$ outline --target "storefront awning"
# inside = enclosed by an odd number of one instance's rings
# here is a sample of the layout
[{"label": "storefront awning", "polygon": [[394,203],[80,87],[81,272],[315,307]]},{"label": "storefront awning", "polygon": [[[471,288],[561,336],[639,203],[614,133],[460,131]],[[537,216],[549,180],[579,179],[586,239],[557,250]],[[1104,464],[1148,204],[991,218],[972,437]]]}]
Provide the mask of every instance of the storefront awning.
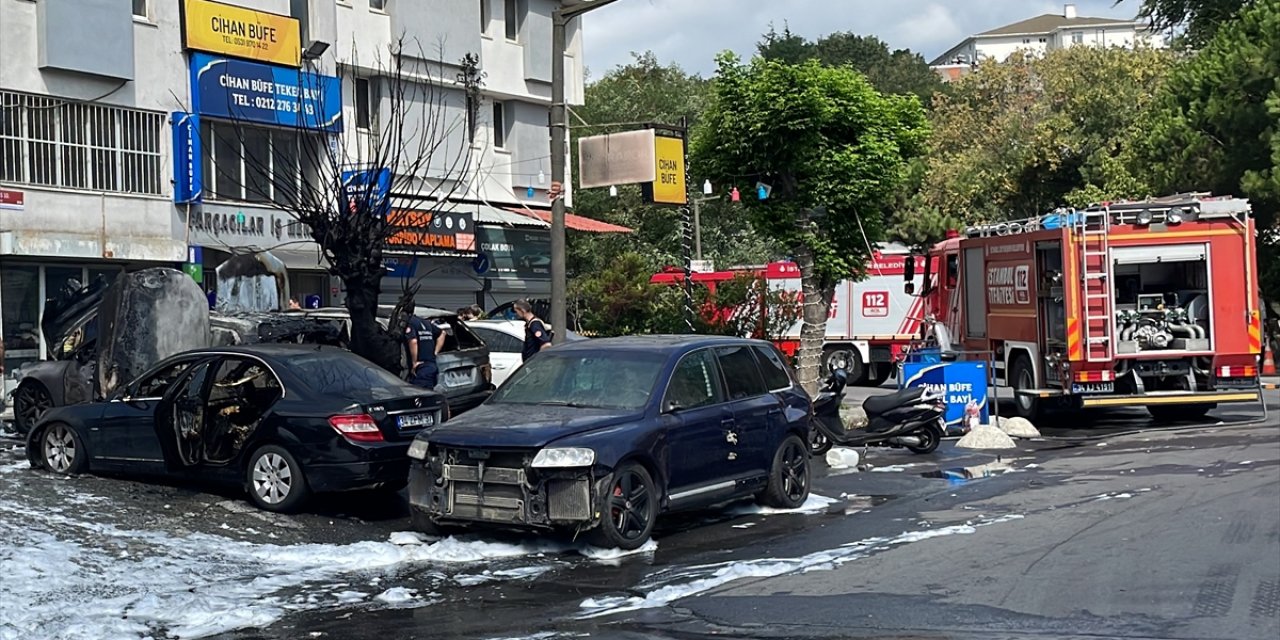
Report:
[{"label": "storefront awning", "polygon": [[[600,221],[566,212],[565,224],[567,228],[579,231],[598,233],[631,233],[633,229]],[[537,210],[524,207],[509,208],[510,211],[526,216],[532,217],[547,223],[550,222],[551,212],[546,210]]]},{"label": "storefront awning", "polygon": [[476,205],[475,222],[482,225],[492,225],[508,227],[515,227],[538,228],[542,229],[549,228],[550,224],[534,217],[486,205]]}]

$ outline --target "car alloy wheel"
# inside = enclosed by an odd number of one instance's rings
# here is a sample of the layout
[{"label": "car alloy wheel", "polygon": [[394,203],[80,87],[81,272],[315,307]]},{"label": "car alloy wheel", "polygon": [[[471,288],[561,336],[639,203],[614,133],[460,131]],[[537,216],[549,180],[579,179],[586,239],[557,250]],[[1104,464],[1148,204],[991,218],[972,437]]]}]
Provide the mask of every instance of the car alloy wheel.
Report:
[{"label": "car alloy wheel", "polygon": [[289,465],[281,455],[273,452],[267,452],[258,458],[254,465],[253,472],[253,490],[256,496],[268,505],[277,505],[284,501],[290,494],[295,480]]},{"label": "car alloy wheel", "polygon": [[800,445],[791,439],[784,443],[782,458],[783,491],[790,501],[803,501],[807,496],[809,488],[809,478],[806,453]]},{"label": "car alloy wheel", "polygon": [[19,387],[15,396],[15,425],[20,433],[28,433],[52,406],[52,398],[44,387],[36,383],[28,383]]},{"label": "car alloy wheel", "polygon": [[633,540],[647,535],[653,512],[652,494],[645,480],[641,478],[635,469],[627,469],[616,478],[609,501],[609,515],[615,529],[624,539]]},{"label": "car alloy wheel", "polygon": [[56,473],[63,474],[73,473],[80,459],[76,440],[69,428],[62,424],[55,424],[46,431],[43,439],[44,445],[43,449],[44,459],[50,470]]}]

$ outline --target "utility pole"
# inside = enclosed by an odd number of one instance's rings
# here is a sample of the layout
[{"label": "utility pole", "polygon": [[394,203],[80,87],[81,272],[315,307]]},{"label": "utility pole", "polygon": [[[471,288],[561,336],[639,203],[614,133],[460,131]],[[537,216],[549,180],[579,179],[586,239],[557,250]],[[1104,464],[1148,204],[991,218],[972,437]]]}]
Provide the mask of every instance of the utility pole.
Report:
[{"label": "utility pole", "polygon": [[566,175],[568,127],[565,98],[565,72],[566,26],[568,21],[587,12],[610,4],[617,0],[560,0],[552,13],[552,78],[550,120],[551,138],[550,161],[553,192],[559,186],[559,192],[552,201],[551,224],[551,324],[553,328],[553,342],[558,344],[564,341],[567,333],[567,275],[566,268],[565,203],[564,198]]}]

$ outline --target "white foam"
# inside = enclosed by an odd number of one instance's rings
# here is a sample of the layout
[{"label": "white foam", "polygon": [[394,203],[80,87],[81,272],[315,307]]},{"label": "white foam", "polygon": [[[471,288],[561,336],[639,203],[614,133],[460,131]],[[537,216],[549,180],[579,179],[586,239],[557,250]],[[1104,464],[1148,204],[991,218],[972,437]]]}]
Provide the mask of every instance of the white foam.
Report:
[{"label": "white foam", "polygon": [[755,504],[739,505],[728,510],[728,514],[733,516],[756,515],[803,514],[821,513],[838,500],[816,494],[810,493],[805,502],[797,508],[789,509],[769,507]]}]

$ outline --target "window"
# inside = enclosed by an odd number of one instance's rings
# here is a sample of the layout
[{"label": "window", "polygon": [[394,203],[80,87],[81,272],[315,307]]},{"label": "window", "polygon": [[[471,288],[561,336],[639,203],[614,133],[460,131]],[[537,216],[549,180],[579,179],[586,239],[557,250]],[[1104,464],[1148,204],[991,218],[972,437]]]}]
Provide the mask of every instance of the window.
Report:
[{"label": "window", "polygon": [[161,195],[161,133],[165,120],[162,114],[0,91],[0,180],[58,187]]},{"label": "window", "polygon": [[518,354],[522,352],[523,344],[520,339],[503,332],[477,326],[469,327],[483,340],[492,353],[503,353]]},{"label": "window", "polygon": [[147,0],[132,0],[132,13],[134,17],[146,18],[148,17],[147,4],[148,4]]},{"label": "window", "polygon": [[369,5],[370,9],[380,11],[385,11],[388,0],[369,0]]},{"label": "window", "polygon": [[370,83],[368,79],[362,78],[356,78],[354,84],[354,97],[356,124],[357,129],[369,130],[370,126]]},{"label": "window", "polygon": [[[283,205],[295,202],[304,184],[316,176],[315,163],[320,152],[318,138],[290,130],[275,129],[204,120],[201,124],[202,146],[205,150],[204,165],[204,185],[206,193],[213,198],[257,202],[275,202]],[[315,150],[304,149],[303,145],[313,145]]]},{"label": "window", "polygon": [[723,392],[716,373],[714,360],[710,350],[703,350],[685,356],[677,365],[672,375],[664,400],[663,409],[667,411],[685,409],[690,409],[717,404],[723,402]]},{"label": "window", "polygon": [[630,353],[604,352],[587,356],[568,355],[576,352],[558,353],[553,349],[541,353],[521,366],[491,397],[489,404],[523,404],[585,408],[635,410],[646,406],[666,359],[658,353]]},{"label": "window", "polygon": [[737,400],[749,398],[765,394],[767,390],[754,357],[753,357],[749,346],[728,347],[716,349],[721,369],[723,373],[728,394],[731,400]]},{"label": "window", "polygon": [[507,135],[506,120],[506,112],[505,103],[496,101],[493,104],[493,147],[500,149],[505,148]]},{"label": "window", "polygon": [[491,9],[490,4],[492,0],[479,0],[480,8],[480,29],[481,33],[488,33],[489,31],[490,17]]},{"label": "window", "polygon": [[788,367],[774,348],[763,346],[757,346],[755,348],[766,385],[771,390],[787,389],[792,386],[792,380]]},{"label": "window", "polygon": [[180,377],[191,365],[193,361],[188,360],[179,362],[164,368],[144,379],[139,383],[137,388],[132,394],[133,398],[142,399],[150,398],[155,399],[163,397],[170,385]]},{"label": "window", "polygon": [[1077,31],[1072,33],[1071,38],[1073,44],[1082,44],[1084,40],[1084,36],[1083,32]]},{"label": "window", "polygon": [[978,338],[986,336],[987,310],[987,295],[982,293],[986,286],[984,275],[983,247],[965,248],[965,264],[964,283],[966,292],[971,292],[963,296],[965,303],[965,322],[968,336]]},{"label": "window", "polygon": [[524,3],[520,0],[504,0],[504,17],[505,35],[508,40],[517,40],[522,29]]}]

